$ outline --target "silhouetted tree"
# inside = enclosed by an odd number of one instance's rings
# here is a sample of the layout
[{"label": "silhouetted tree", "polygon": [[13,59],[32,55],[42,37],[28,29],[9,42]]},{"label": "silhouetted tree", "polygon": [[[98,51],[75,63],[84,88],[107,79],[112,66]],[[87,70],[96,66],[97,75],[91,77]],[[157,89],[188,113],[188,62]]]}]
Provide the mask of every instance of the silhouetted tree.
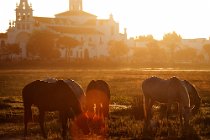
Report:
[{"label": "silhouetted tree", "polygon": [[148,61],[148,57],[149,59],[148,54],[148,48],[146,47],[134,47],[133,50],[133,61],[136,62],[140,63],[143,62]]},{"label": "silhouetted tree", "polygon": [[35,30],[31,35],[28,42],[27,47],[28,54],[31,56],[37,56],[41,58],[39,59],[54,59],[59,57],[60,55],[59,49],[56,47],[55,42],[58,37],[59,36],[50,31],[46,30]]},{"label": "silhouetted tree", "polygon": [[151,64],[152,63],[162,63],[167,60],[166,56],[165,51],[164,49],[160,48],[159,44],[157,40],[154,40],[150,41],[147,45],[147,46],[149,54]]},{"label": "silhouetted tree", "polygon": [[124,41],[121,41],[113,40],[109,42],[109,44],[108,51],[111,57],[113,58],[117,58],[125,56],[127,56],[129,48],[128,50],[128,48]]},{"label": "silhouetted tree", "polygon": [[14,54],[19,55],[21,53],[21,49],[18,44],[7,44],[5,48],[8,53],[10,54]]},{"label": "silhouetted tree", "polygon": [[71,53],[72,48],[73,48],[81,44],[79,41],[73,38],[66,36],[63,36],[59,37],[57,41],[57,45],[61,46],[66,49],[66,60],[68,61],[70,59]]},{"label": "silhouetted tree", "polygon": [[182,62],[194,62],[197,58],[197,52],[195,48],[189,47],[185,47],[179,50],[175,53],[174,59]]},{"label": "silhouetted tree", "polygon": [[163,41],[162,39],[163,44],[167,45],[165,46],[169,48],[171,57],[171,62],[175,61],[174,60],[174,55],[176,48],[180,45],[182,38],[182,37],[175,32],[171,32],[173,33],[168,33],[163,36]]}]

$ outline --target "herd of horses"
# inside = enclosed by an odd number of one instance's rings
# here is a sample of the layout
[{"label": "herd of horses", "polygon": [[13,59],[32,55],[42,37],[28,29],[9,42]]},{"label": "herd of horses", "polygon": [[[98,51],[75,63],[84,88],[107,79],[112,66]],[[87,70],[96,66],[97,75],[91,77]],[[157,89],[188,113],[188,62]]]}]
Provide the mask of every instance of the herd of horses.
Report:
[{"label": "herd of horses", "polygon": [[[27,126],[28,122],[32,120],[32,111],[31,109],[32,105],[38,107],[39,111],[39,121],[43,138],[48,138],[44,129],[44,122],[45,112],[50,111],[58,111],[62,126],[62,136],[65,137],[67,136],[68,120],[70,119],[75,121],[78,128],[82,130],[84,135],[90,134],[93,129],[91,123],[100,122],[98,127],[95,129],[101,129],[105,126],[104,122],[105,118],[109,118],[110,87],[104,80],[92,80],[88,85],[85,92],[82,88],[78,83],[71,79],[59,80],[52,78],[42,80],[37,80],[30,83],[25,86],[22,91],[22,95],[24,107],[24,126],[25,128],[24,135],[27,136]],[[199,109],[201,103],[201,99],[198,94],[195,88],[192,84],[185,80],[181,80],[176,77],[171,78],[166,80],[155,77],[151,77],[143,81],[142,86],[143,95],[144,99],[143,101],[144,107],[145,125],[149,127],[152,116],[152,107],[155,102],[163,103],[167,105],[167,113],[170,109],[172,104],[177,103],[179,111],[180,118],[180,122],[182,125],[182,116],[184,119],[184,124],[185,126],[189,125],[189,121],[191,112],[196,113]]]}]

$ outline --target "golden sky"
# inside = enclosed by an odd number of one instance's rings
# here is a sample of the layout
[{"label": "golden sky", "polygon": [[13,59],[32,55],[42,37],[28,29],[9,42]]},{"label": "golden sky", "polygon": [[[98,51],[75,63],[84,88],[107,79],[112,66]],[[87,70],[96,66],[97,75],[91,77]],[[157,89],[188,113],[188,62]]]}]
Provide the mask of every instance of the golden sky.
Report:
[{"label": "golden sky", "polygon": [[[184,38],[209,38],[210,34],[210,0],[83,0],[83,10],[91,13],[95,15],[99,18],[108,18],[111,13],[113,14],[115,20],[120,23],[120,30],[122,33],[124,28],[127,28],[128,37],[135,37],[135,36],[152,34],[156,39],[161,39],[165,33],[173,32],[174,31],[181,35]],[[34,16],[43,16],[52,17],[56,14],[68,10],[69,6],[69,0],[29,0],[29,3],[31,3],[34,10]],[[0,32],[5,32],[8,27],[8,22],[15,19],[15,10],[16,4],[20,0],[0,0]]]}]

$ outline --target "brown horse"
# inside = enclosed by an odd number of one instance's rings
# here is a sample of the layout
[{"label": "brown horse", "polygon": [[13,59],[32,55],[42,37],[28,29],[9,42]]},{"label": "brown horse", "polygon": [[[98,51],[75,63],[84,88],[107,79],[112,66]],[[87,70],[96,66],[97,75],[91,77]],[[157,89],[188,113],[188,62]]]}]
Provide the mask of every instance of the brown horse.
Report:
[{"label": "brown horse", "polygon": [[[177,77],[173,77],[167,80],[161,79],[156,77],[152,77],[143,81],[142,86],[143,93],[144,97],[144,104],[145,118],[146,124],[147,126],[152,116],[151,115],[151,110],[154,103],[155,102],[166,103],[169,109],[172,103],[178,103],[179,107],[180,115],[180,120],[182,125],[182,111],[184,111],[183,114],[185,127],[189,125],[190,111],[191,110],[190,105],[190,99],[187,91],[185,87],[182,83]],[[168,119],[168,114],[167,117]]]},{"label": "brown horse", "polygon": [[[68,117],[73,118],[75,115],[77,118],[81,118],[83,112],[80,103],[73,92],[69,87],[63,80],[59,80],[56,82],[49,83],[44,81],[37,80],[33,82],[28,84],[23,88],[22,93],[23,100],[24,106],[24,118],[25,131],[24,133],[26,137],[27,133],[27,124],[30,118],[31,119],[32,119],[32,115],[31,106],[34,105],[38,107],[39,111],[39,121],[42,133],[45,138],[47,137],[47,136],[44,130],[44,120],[45,112],[48,111],[59,111],[60,118],[62,123],[62,129],[63,127],[62,136],[65,137],[66,135],[67,123]],[[89,134],[89,130],[88,125],[83,125],[87,127],[85,127],[81,128],[85,134]],[[84,124],[86,123],[85,121]]]},{"label": "brown horse", "polygon": [[77,98],[82,106],[82,109],[85,110],[86,101],[86,97],[85,93],[82,88],[78,83],[71,79],[65,79],[64,81],[72,90],[75,94]]},{"label": "brown horse", "polygon": [[88,85],[86,91],[86,102],[87,116],[89,117],[90,127],[91,129],[94,133],[103,134],[106,132],[105,125],[104,121],[106,120],[104,119],[109,117],[109,108],[110,94],[110,90],[109,86],[105,81],[101,80],[92,80]]},{"label": "brown horse", "polygon": [[[85,100],[86,96],[84,92],[82,87],[75,81],[71,79],[67,79],[63,80],[71,89],[76,96],[78,100],[79,100],[81,105],[82,105],[83,109],[85,109]],[[58,81],[58,79],[50,77],[51,78],[48,78],[42,81],[44,81],[50,83],[54,83]]]},{"label": "brown horse", "polygon": [[104,117],[108,117],[109,113],[109,108],[110,94],[110,90],[109,86],[105,81],[101,80],[92,80],[88,85],[86,91],[86,100],[87,110],[93,110],[95,104],[96,113],[97,112],[103,113]]}]

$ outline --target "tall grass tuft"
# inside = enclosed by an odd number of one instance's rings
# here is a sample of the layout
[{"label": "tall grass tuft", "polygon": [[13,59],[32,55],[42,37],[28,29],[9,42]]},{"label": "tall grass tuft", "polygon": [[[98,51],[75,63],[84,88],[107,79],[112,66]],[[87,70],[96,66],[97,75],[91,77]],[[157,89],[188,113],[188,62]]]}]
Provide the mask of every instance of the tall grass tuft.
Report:
[{"label": "tall grass tuft", "polygon": [[141,95],[137,96],[134,96],[133,98],[133,102],[131,106],[132,114],[136,120],[142,120],[144,118],[144,114],[143,101],[143,96]]}]

